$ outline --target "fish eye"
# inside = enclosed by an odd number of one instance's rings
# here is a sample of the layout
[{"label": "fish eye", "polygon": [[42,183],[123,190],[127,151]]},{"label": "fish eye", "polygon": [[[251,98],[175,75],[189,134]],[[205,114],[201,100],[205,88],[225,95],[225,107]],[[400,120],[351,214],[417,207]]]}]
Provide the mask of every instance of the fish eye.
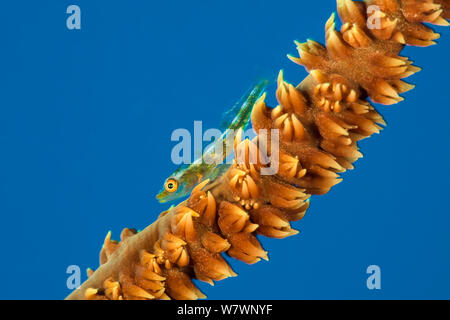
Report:
[{"label": "fish eye", "polygon": [[177,180],[170,178],[172,179],[168,179],[165,184],[165,189],[166,191],[171,193],[176,191],[178,188],[178,182]]}]

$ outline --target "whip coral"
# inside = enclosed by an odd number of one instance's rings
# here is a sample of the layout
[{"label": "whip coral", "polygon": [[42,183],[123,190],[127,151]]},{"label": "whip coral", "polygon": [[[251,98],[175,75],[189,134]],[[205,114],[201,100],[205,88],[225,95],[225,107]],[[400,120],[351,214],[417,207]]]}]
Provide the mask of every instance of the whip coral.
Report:
[{"label": "whip coral", "polygon": [[[280,72],[276,94],[279,105],[274,108],[267,107],[264,95],[257,101],[250,117],[257,138],[242,140],[239,134],[235,139],[235,151],[242,161],[235,161],[228,171],[214,182],[204,181],[194,188],[189,199],[161,214],[155,222],[140,232],[125,228],[119,241],[113,241],[109,232],[100,254],[100,267],[95,271],[90,271],[88,280],[66,298],[73,299],[196,299],[206,297],[190,280],[194,278],[209,283],[237,275],[221,255],[225,254],[250,264],[269,258],[258,240],[256,234],[277,238],[284,238],[299,233],[291,227],[290,222],[301,219],[308,208],[310,195],[326,193],[341,180],[339,174],[353,168],[353,163],[362,156],[357,145],[358,141],[380,132],[386,123],[368,100],[389,106],[403,100],[400,94],[415,87],[402,80],[420,70],[407,58],[399,55],[404,45],[427,46],[434,44],[439,35],[422,23],[429,23],[442,26],[448,26],[450,0],[367,0],[363,2],[348,0],[337,0],[338,13],[343,23],[341,30],[336,30],[334,14],[325,24],[326,46],[310,40],[304,43],[296,43],[299,57],[288,57],[294,62],[305,67],[310,75],[296,87],[285,81]],[[278,174],[264,176],[260,171],[267,165],[258,157],[257,161],[249,161],[249,154],[257,153],[271,144],[264,145],[259,135],[277,128],[280,133]]]}]

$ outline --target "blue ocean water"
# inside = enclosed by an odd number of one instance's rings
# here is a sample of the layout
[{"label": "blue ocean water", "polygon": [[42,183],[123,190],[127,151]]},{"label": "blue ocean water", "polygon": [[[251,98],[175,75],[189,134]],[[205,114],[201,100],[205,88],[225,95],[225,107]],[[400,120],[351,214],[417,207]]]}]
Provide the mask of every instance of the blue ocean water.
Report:
[{"label": "blue ocean water", "polygon": [[[0,17],[2,47],[0,55],[0,222],[2,233],[0,264],[0,299],[63,299],[68,293],[66,268],[71,265],[96,268],[103,238],[110,229],[116,239],[124,227],[144,228],[169,206],[157,203],[154,196],[175,166],[170,159],[172,131],[177,128],[192,130],[194,120],[202,120],[205,128],[217,127],[223,111],[240,97],[256,77],[284,69],[287,82],[298,83],[305,77],[306,71],[288,60],[286,54],[297,54],[292,40],[313,39],[324,42],[324,23],[336,7],[335,0],[309,1],[288,0],[206,1],[55,1],[18,1],[3,2]],[[218,282],[214,288],[198,284],[210,299],[450,299],[450,216],[447,202],[450,174],[447,170],[450,110],[448,96],[448,52],[450,48],[450,29],[438,28],[442,35],[438,46],[406,49],[403,53],[424,69],[407,80],[417,85],[416,89],[405,94],[406,101],[397,105],[379,107],[389,126],[380,134],[360,144],[365,157],[357,161],[355,170],[344,174],[344,181],[325,196],[313,197],[306,218],[294,224],[300,235],[282,240],[260,239],[271,259],[251,266],[230,260],[239,277]],[[81,30],[67,30],[66,9],[71,3],[81,7]],[[381,290],[368,290],[366,267],[377,264],[381,270]],[[269,90],[268,101],[274,106],[274,87]]]}]

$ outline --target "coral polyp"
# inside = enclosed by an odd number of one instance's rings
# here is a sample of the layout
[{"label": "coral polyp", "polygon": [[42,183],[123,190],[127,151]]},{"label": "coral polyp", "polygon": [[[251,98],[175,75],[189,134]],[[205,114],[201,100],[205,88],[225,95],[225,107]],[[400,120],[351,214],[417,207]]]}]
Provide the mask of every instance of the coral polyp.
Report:
[{"label": "coral polyp", "polygon": [[[310,40],[304,43],[296,42],[299,57],[290,56],[291,60],[305,68],[311,74],[297,86],[288,83],[280,72],[276,94],[278,105],[271,109],[266,103],[264,94],[255,104],[250,118],[257,137],[249,141],[236,135],[234,149],[243,161],[235,161],[224,175],[213,181],[204,181],[193,189],[189,199],[161,214],[155,222],[140,232],[125,228],[119,241],[113,241],[108,233],[100,255],[101,266],[67,299],[198,299],[206,296],[191,282],[194,278],[211,284],[237,275],[221,255],[225,254],[249,264],[268,259],[268,254],[255,235],[283,238],[299,233],[291,227],[291,222],[302,219],[308,209],[310,195],[323,195],[341,181],[340,174],[354,168],[353,163],[363,156],[358,147],[359,141],[381,131],[386,123],[369,101],[386,105],[394,104],[403,100],[401,94],[415,87],[402,79],[420,71],[408,58],[401,56],[400,52],[405,45],[426,46],[432,45],[439,35],[423,23],[448,26],[450,0],[367,0],[363,2],[348,0],[337,0],[338,13],[343,23],[340,30],[336,30],[334,14],[325,24],[326,45]],[[260,160],[259,155],[270,149],[270,129],[278,129],[280,134],[277,175],[267,175],[260,173],[268,164]],[[258,154],[257,161],[249,162],[249,154]]]}]

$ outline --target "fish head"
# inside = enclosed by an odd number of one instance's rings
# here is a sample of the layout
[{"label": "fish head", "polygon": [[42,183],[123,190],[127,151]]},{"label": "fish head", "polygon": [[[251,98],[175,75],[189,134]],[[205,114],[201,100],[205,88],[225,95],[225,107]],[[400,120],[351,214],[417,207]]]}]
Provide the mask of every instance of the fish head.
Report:
[{"label": "fish head", "polygon": [[186,184],[185,183],[181,183],[178,179],[174,177],[170,177],[165,181],[164,185],[160,190],[156,196],[157,200],[161,203],[169,202],[183,197],[190,191],[185,188]]}]

